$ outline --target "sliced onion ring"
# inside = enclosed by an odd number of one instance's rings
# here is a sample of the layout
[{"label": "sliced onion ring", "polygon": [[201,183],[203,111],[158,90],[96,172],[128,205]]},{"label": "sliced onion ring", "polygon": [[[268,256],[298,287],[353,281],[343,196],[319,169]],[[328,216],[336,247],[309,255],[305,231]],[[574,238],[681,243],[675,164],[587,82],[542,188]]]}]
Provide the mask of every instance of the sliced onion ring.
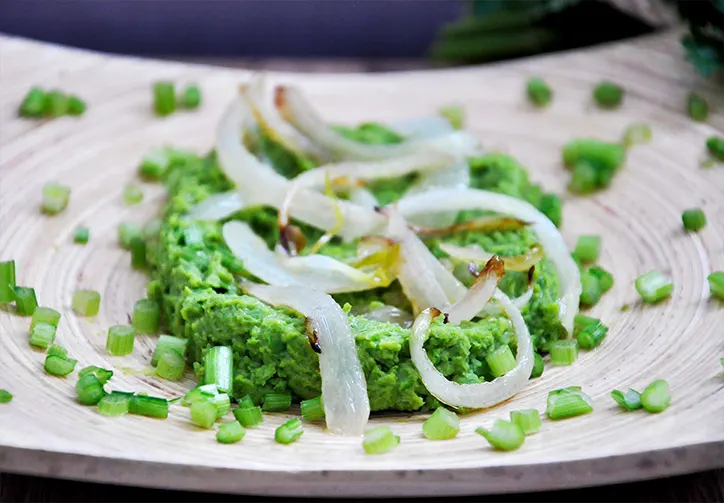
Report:
[{"label": "sliced onion ring", "polygon": [[201,220],[216,221],[227,217],[243,209],[244,203],[240,194],[236,191],[230,191],[221,193],[213,194],[198,203],[191,208],[188,214],[189,218],[196,220]]},{"label": "sliced onion ring", "polygon": [[492,216],[463,222],[444,227],[428,228],[417,226],[414,229],[418,235],[431,236],[440,236],[459,232],[470,231],[488,232],[493,231],[516,230],[525,227],[529,223],[518,219],[506,216]]},{"label": "sliced onion ring", "polygon": [[[474,244],[466,246],[462,246],[441,242],[437,246],[452,258],[459,261],[472,262],[478,264],[485,264],[494,254],[485,251],[478,245]],[[506,270],[518,271],[519,272],[526,271],[533,267],[543,258],[544,254],[543,249],[540,245],[536,244],[523,254],[517,256],[501,257],[505,265]]]},{"label": "sliced onion ring", "polygon": [[421,377],[423,383],[430,393],[442,402],[453,407],[480,408],[487,408],[502,402],[519,392],[525,385],[529,378],[533,365],[533,347],[529,332],[520,312],[502,292],[496,291],[495,298],[501,305],[513,325],[515,331],[517,343],[516,367],[508,373],[489,382],[470,384],[460,384],[449,380],[437,370],[427,355],[424,346],[432,321],[441,312],[435,308],[428,308],[417,317],[413,325],[409,341],[412,360]]},{"label": "sliced onion ring", "polygon": [[480,313],[481,309],[488,304],[494,293],[504,274],[504,265],[502,260],[497,256],[493,256],[488,262],[482,271],[478,274],[476,279],[463,298],[451,306],[447,312],[448,322],[457,325],[463,321],[468,321],[472,319]]},{"label": "sliced onion ring", "polygon": [[370,412],[370,408],[365,377],[357,353],[354,336],[351,330],[347,316],[337,303],[327,294],[305,287],[277,287],[248,283],[242,285],[247,293],[273,306],[287,306],[303,314],[314,333],[320,350],[319,359],[326,424],[330,432],[342,435],[361,435],[366,427]]}]

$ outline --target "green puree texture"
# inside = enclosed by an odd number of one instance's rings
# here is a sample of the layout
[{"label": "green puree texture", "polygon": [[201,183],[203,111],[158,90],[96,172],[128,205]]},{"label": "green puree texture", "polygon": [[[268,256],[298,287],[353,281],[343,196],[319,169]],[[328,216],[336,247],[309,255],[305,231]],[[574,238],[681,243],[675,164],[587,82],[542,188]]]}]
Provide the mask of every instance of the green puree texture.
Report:
[{"label": "green puree texture", "polygon": [[[258,401],[268,392],[291,392],[300,399],[312,398],[320,393],[321,387],[317,355],[309,346],[302,316],[287,308],[274,308],[240,292],[235,276],[245,276],[244,265],[229,252],[221,236],[221,222],[193,222],[184,216],[193,205],[214,193],[232,188],[220,171],[212,154],[205,158],[190,157],[178,161],[169,169],[166,179],[169,195],[161,229],[151,246],[153,279],[149,286],[149,297],[158,299],[162,307],[163,321],[170,333],[190,339],[190,359],[198,376],[203,377],[203,357],[209,346],[226,345],[233,347],[235,373],[233,393],[237,398],[249,393]],[[393,410],[410,411],[437,406],[437,402],[426,390],[410,359],[408,343],[409,329],[350,315],[350,322],[366,377],[372,410]],[[435,322],[426,345],[428,354],[439,370],[449,378],[459,382],[479,382],[491,378],[484,356],[504,343],[516,348],[510,323],[505,317],[489,317],[479,321],[466,322],[456,327]],[[535,295],[523,312],[534,336],[536,347],[543,349],[563,332],[557,320],[557,278],[550,264],[544,263],[536,273]],[[494,155],[471,162],[473,185],[526,198],[533,191],[524,170],[510,157]],[[454,236],[456,244],[478,243],[490,251],[506,254],[522,254],[536,239],[526,230],[513,232],[467,233]],[[390,304],[405,305],[399,286],[395,283],[386,289],[337,296],[341,304],[348,302],[357,307],[381,300]],[[276,213],[268,209],[248,209],[231,218],[247,221],[272,244],[276,239]],[[297,160],[267,143],[267,156],[274,159],[280,172],[292,176],[305,167],[296,166]],[[514,295],[524,292],[525,282],[522,274],[509,273],[504,280],[505,290]],[[337,256],[349,256],[354,246],[333,243],[325,247],[324,252]],[[433,241],[428,244],[435,253],[444,256]],[[309,237],[315,231],[304,228]]]}]

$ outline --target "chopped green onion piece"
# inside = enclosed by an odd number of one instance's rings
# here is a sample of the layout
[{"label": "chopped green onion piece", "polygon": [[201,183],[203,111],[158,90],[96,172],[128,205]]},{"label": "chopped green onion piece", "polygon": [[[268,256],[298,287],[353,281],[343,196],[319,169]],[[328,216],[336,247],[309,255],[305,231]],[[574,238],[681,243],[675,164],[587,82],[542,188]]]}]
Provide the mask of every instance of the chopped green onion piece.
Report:
[{"label": "chopped green onion piece", "polygon": [[91,290],[78,290],[73,293],[72,302],[72,308],[75,313],[84,316],[95,316],[98,314],[100,307],[101,296],[99,292]]},{"label": "chopped green onion piece", "polygon": [[601,237],[597,235],[583,235],[578,238],[576,246],[572,254],[577,261],[581,263],[593,263],[597,261],[600,255],[601,243]]},{"label": "chopped green onion piece", "polygon": [[210,429],[217,419],[217,408],[215,404],[208,400],[198,400],[200,401],[193,402],[190,407],[190,416],[193,423],[203,428]]},{"label": "chopped green onion piece", "polygon": [[[133,305],[132,324],[138,333],[145,334],[152,334],[157,332],[159,327],[160,313],[160,309],[158,303],[149,299],[141,299]],[[184,339],[173,338],[177,340],[182,340]],[[185,350],[185,342],[184,347]]]},{"label": "chopped green onion piece", "polygon": [[210,398],[211,402],[216,406],[217,412],[217,418],[222,418],[230,412],[231,408],[231,401],[229,395],[225,393],[221,393],[214,396]]},{"label": "chopped green onion piece", "polygon": [[38,305],[35,290],[29,287],[15,287],[15,294],[16,310],[18,314],[25,316],[31,316],[34,312]]},{"label": "chopped green onion piece", "polygon": [[155,366],[157,365],[160,357],[165,351],[173,351],[184,357],[189,339],[185,339],[168,335],[161,335],[157,341],[156,347],[152,356],[151,364]]},{"label": "chopped green onion piece", "polygon": [[233,414],[237,421],[243,426],[248,428],[256,426],[263,422],[263,414],[261,408],[257,406],[247,407],[241,407],[234,409]]},{"label": "chopped green onion piece", "polygon": [[539,209],[556,227],[560,227],[562,220],[562,201],[556,194],[546,193],[540,198]]},{"label": "chopped green onion piece", "polygon": [[583,349],[590,350],[598,347],[606,336],[608,331],[608,327],[604,325],[601,321],[594,318],[590,318],[591,320],[595,320],[596,323],[589,324],[583,327],[578,330],[574,330],[579,347]]},{"label": "chopped green onion piece", "polygon": [[623,88],[611,82],[606,81],[602,81],[595,86],[593,93],[593,97],[598,107],[607,109],[619,107],[623,100],[625,92]]},{"label": "chopped green onion piece", "polygon": [[46,323],[36,323],[36,325],[31,329],[29,342],[31,346],[46,349],[53,343],[56,333],[56,327]]},{"label": "chopped green onion piece", "polygon": [[301,437],[304,432],[301,420],[297,418],[293,418],[277,428],[275,432],[275,441],[281,444],[291,444]]},{"label": "chopped green onion piece", "polygon": [[517,364],[514,356],[508,345],[502,345],[494,351],[486,356],[486,360],[494,377],[500,377],[515,368]]},{"label": "chopped green onion piece", "polygon": [[495,421],[491,430],[480,427],[476,428],[475,432],[484,437],[494,449],[505,451],[512,451],[521,447],[525,438],[525,434],[523,430],[518,424],[499,419]]},{"label": "chopped green onion piece", "polygon": [[616,403],[627,411],[634,411],[643,407],[641,400],[641,394],[637,391],[631,388],[630,387],[626,393],[618,390],[612,390],[610,394]]},{"label": "chopped green onion piece", "polygon": [[154,111],[159,116],[167,116],[175,111],[175,94],[174,85],[172,82],[164,81],[160,81],[153,84]]},{"label": "chopped green onion piece", "polygon": [[189,406],[193,403],[197,401],[204,400],[210,400],[219,393],[215,385],[206,385],[200,386],[189,391],[183,398],[182,405]]},{"label": "chopped green onion piece", "polygon": [[228,444],[239,442],[245,436],[246,432],[240,423],[236,421],[230,421],[220,425],[217,433],[216,438],[219,443]]},{"label": "chopped green onion piece", "polygon": [[131,249],[131,244],[134,238],[142,238],[142,232],[139,226],[135,223],[128,222],[124,222],[119,225],[118,230],[119,243],[122,248],[127,249]]},{"label": "chopped green onion piece", "polygon": [[460,419],[455,413],[443,407],[438,407],[432,415],[424,422],[422,427],[424,436],[431,440],[443,440],[455,438],[458,434],[460,430]]},{"label": "chopped green onion piece", "polygon": [[77,360],[54,355],[47,355],[44,364],[44,368],[47,373],[56,376],[65,376],[69,374],[74,370],[77,363]]},{"label": "chopped green onion piece", "polygon": [[238,404],[240,408],[250,408],[255,406],[254,400],[251,396],[247,394],[242,399],[238,401]]},{"label": "chopped green onion piece", "polygon": [[185,368],[185,358],[175,351],[170,350],[164,352],[158,360],[156,370],[156,374],[160,377],[170,380],[180,380],[183,376]]},{"label": "chopped green onion piece", "polygon": [[656,380],[647,386],[640,397],[643,408],[647,411],[653,413],[658,413],[663,411],[669,406],[671,399],[669,386],[666,380]]},{"label": "chopped green onion piece", "polygon": [[706,145],[709,152],[714,158],[720,161],[724,161],[724,137],[718,137],[712,136],[707,139]]},{"label": "chopped green onion piece", "polygon": [[15,301],[15,290],[16,284],[15,263],[14,259],[9,261],[0,262],[0,303],[10,303]]},{"label": "chopped green onion piece", "polygon": [[79,374],[79,378],[75,388],[78,399],[83,405],[97,405],[102,398],[106,394],[103,388],[103,385],[96,375],[89,373],[83,375]]},{"label": "chopped green onion piece", "polygon": [[707,222],[706,216],[703,211],[699,208],[685,210],[682,214],[682,221],[684,228],[688,231],[696,232],[700,230],[706,226]]},{"label": "chopped green onion piece", "polygon": [[42,193],[42,202],[41,209],[44,214],[54,215],[60,213],[66,208],[69,202],[70,192],[71,192],[70,188],[54,183],[48,183],[43,186]]},{"label": "chopped green onion piece", "polygon": [[592,193],[599,188],[598,181],[598,172],[594,166],[588,161],[583,160],[576,163],[572,171],[572,176],[568,186],[568,190],[573,193],[581,195],[586,195]]},{"label": "chopped green onion piece", "polygon": [[649,143],[652,139],[652,131],[650,125],[641,123],[631,125],[625,130],[622,142],[625,148],[629,148],[635,145]]},{"label": "chopped green onion piece", "polygon": [[292,400],[291,393],[270,393],[263,396],[262,410],[266,412],[275,412],[284,411],[290,408]]},{"label": "chopped green onion piece", "polygon": [[186,87],[183,91],[181,96],[179,100],[179,105],[181,108],[192,109],[198,108],[201,102],[201,92],[199,88],[196,84],[190,83]]},{"label": "chopped green onion piece", "polygon": [[691,119],[698,122],[704,122],[707,120],[709,113],[709,107],[707,101],[700,95],[692,92],[688,96],[687,103],[688,113]]},{"label": "chopped green onion piece", "polygon": [[614,280],[613,275],[598,265],[593,267],[590,267],[587,271],[588,274],[594,276],[598,280],[601,291],[604,293],[608,292],[614,285]]},{"label": "chopped green onion piece", "polygon": [[6,404],[12,401],[13,397],[13,396],[10,392],[5,389],[0,389],[0,404]]},{"label": "chopped green onion piece", "polygon": [[142,237],[138,236],[133,238],[130,243],[131,259],[131,266],[135,269],[142,269],[146,267],[147,263],[147,246],[145,241]]},{"label": "chopped green onion piece", "polygon": [[101,384],[104,384],[113,377],[113,371],[105,369],[95,366],[88,366],[79,371],[78,376],[79,378],[88,375],[94,375],[98,379]]},{"label": "chopped green onion piece", "polygon": [[653,270],[638,277],[635,281],[635,286],[643,301],[647,303],[656,303],[670,296],[673,290],[673,282],[657,270]]},{"label": "chopped green onion piece", "polygon": [[168,411],[169,407],[168,400],[159,397],[147,396],[136,394],[130,398],[129,405],[129,413],[131,414],[164,419],[168,417]]},{"label": "chopped green onion piece", "polygon": [[322,396],[319,396],[315,398],[302,401],[300,406],[302,417],[307,421],[315,421],[325,418],[325,412]]},{"label": "chopped green onion piece", "polygon": [[68,353],[67,351],[64,347],[54,344],[48,348],[47,352],[47,356],[56,356],[67,359]]},{"label": "chopped green onion piece", "polygon": [[586,271],[581,272],[581,289],[580,301],[583,306],[593,306],[599,301],[602,294],[602,289],[598,278]]},{"label": "chopped green onion piece", "polygon": [[138,170],[140,176],[145,179],[152,180],[161,180],[166,172],[171,162],[171,155],[168,148],[163,147],[161,148],[156,148],[148,152],[143,158]]},{"label": "chopped green onion piece", "polygon": [[454,129],[459,130],[463,128],[465,119],[465,114],[464,110],[462,106],[454,105],[446,106],[440,109],[439,113],[443,117],[449,122]]},{"label": "chopped green onion piece", "polygon": [[366,454],[383,454],[395,448],[400,442],[400,437],[394,434],[389,426],[379,426],[365,430],[363,441],[363,448]]},{"label": "chopped green onion piece", "polygon": [[69,95],[67,102],[67,113],[72,116],[79,116],[83,115],[86,109],[86,104],[84,100],[75,95]]},{"label": "chopped green onion piece", "polygon": [[25,96],[19,108],[18,113],[21,117],[32,118],[39,118],[44,115],[46,94],[38,87],[32,87]]},{"label": "chopped green onion piece", "polygon": [[712,272],[708,277],[708,281],[711,295],[716,297],[721,300],[724,300],[724,272],[720,271]]},{"label": "chopped green onion piece", "polygon": [[141,188],[135,185],[128,185],[124,188],[122,196],[123,203],[128,206],[134,205],[142,202],[144,196]]},{"label": "chopped green onion piece", "polygon": [[549,392],[547,399],[547,406],[546,413],[550,419],[555,420],[577,416],[589,413],[593,411],[593,406],[590,397],[581,391],[580,387],[569,387]]},{"label": "chopped green onion piece", "polygon": [[550,344],[549,353],[550,351],[551,364],[558,366],[565,366],[570,365],[577,359],[578,351],[577,341],[572,339],[563,339],[554,341]]},{"label": "chopped green onion piece", "polygon": [[526,88],[528,99],[535,107],[545,107],[550,103],[553,93],[551,89],[545,81],[539,77],[533,77],[528,80]]},{"label": "chopped green onion piece", "polygon": [[45,95],[44,112],[45,115],[52,118],[56,118],[68,114],[68,97],[62,91],[54,90],[49,92]]},{"label": "chopped green onion piece", "polygon": [[226,346],[216,346],[207,350],[204,360],[204,384],[215,384],[220,392],[228,393],[232,391],[233,368],[233,354],[231,348]]},{"label": "chopped green onion piece", "polygon": [[582,161],[588,162],[599,171],[608,172],[615,172],[624,162],[626,155],[626,151],[621,144],[607,142],[595,139],[584,138],[570,141],[565,145],[562,154],[564,165],[570,168],[573,168]]},{"label": "chopped green onion piece", "polygon": [[86,244],[89,240],[89,228],[82,226],[76,228],[74,235],[74,242],[78,244]]},{"label": "chopped green onion piece", "polygon": [[513,423],[518,425],[526,436],[538,432],[541,426],[541,421],[539,412],[535,409],[523,409],[523,410],[510,411],[510,421]]},{"label": "chopped green onion piece", "polygon": [[544,363],[542,358],[540,354],[534,352],[534,364],[531,373],[530,378],[537,378],[541,376],[544,370]]},{"label": "chopped green onion piece", "polygon": [[124,356],[132,353],[135,337],[135,331],[133,327],[128,325],[116,325],[109,328],[106,343],[106,348],[109,353],[114,356]]},{"label": "chopped green onion piece", "polygon": [[127,414],[130,408],[130,403],[134,393],[129,393],[114,391],[101,399],[98,405],[98,413],[108,416],[119,416]]},{"label": "chopped green onion piece", "polygon": [[61,315],[59,312],[51,308],[45,307],[37,307],[34,312],[32,316],[30,328],[31,330],[38,323],[46,323],[52,325],[57,328]]}]

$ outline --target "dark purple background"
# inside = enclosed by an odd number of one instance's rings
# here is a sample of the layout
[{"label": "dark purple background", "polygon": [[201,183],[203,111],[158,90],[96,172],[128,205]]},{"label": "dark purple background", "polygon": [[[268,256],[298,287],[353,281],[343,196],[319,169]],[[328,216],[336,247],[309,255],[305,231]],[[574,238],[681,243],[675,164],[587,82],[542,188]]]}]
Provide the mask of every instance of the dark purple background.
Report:
[{"label": "dark purple background", "polygon": [[155,0],[0,0],[0,31],[47,41],[110,52],[157,55],[273,57],[420,57],[424,55],[440,25],[458,17],[465,5],[459,0]]}]

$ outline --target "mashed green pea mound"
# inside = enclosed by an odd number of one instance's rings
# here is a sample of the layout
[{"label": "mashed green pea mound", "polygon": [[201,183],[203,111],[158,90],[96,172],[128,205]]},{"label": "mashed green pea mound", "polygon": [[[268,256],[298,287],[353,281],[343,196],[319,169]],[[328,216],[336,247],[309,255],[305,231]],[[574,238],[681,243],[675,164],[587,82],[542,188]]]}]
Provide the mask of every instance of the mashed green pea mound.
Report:
[{"label": "mashed green pea mound", "polygon": [[[159,235],[152,240],[152,280],[149,286],[149,297],[157,299],[162,307],[162,319],[168,331],[189,340],[189,357],[199,378],[203,377],[204,354],[211,346],[230,345],[234,354],[234,397],[250,394],[257,402],[268,392],[290,392],[300,399],[313,398],[321,393],[318,356],[310,347],[301,315],[287,308],[275,308],[241,292],[236,280],[247,275],[243,265],[227,248],[221,235],[222,222],[194,222],[185,215],[194,205],[212,194],[233,188],[219,168],[213,154],[203,158],[187,156],[174,162],[166,176],[169,197]],[[438,403],[425,388],[410,358],[408,341],[410,329],[349,314],[349,318],[367,383],[371,409],[409,411],[436,407]],[[506,343],[515,351],[515,337],[508,319],[500,315],[458,325],[445,325],[438,319],[433,325],[426,347],[429,358],[447,378],[462,383],[475,383],[493,379],[484,357]],[[554,267],[545,259],[536,269],[534,296],[523,312],[538,350],[545,351],[550,342],[559,338],[564,331],[558,321],[558,282]],[[473,186],[524,198],[536,205],[540,199],[540,188],[530,183],[526,171],[514,160],[508,156],[492,155],[471,161]],[[479,244],[489,251],[505,255],[518,255],[537,241],[529,230],[491,233],[465,232],[445,239],[456,244]],[[387,288],[334,296],[341,305],[349,303],[357,312],[372,303],[381,302],[404,308],[409,307],[396,282]],[[247,221],[271,246],[277,241],[276,211],[254,207],[238,213],[230,219]],[[261,147],[280,173],[292,177],[310,166],[294,158],[269,141],[263,141]],[[344,133],[360,142],[390,142],[399,141],[377,125],[357,129],[347,128]],[[526,287],[525,274],[508,272],[501,286],[511,296],[521,295]],[[385,187],[376,185],[386,203],[400,197],[409,184],[394,180]],[[354,256],[355,246],[334,241],[320,251],[336,257]],[[436,255],[444,257],[434,239],[426,243]],[[316,230],[301,226],[311,240],[321,234]],[[459,272],[460,280],[471,281],[466,272]],[[460,214],[461,221],[472,216]]]}]

